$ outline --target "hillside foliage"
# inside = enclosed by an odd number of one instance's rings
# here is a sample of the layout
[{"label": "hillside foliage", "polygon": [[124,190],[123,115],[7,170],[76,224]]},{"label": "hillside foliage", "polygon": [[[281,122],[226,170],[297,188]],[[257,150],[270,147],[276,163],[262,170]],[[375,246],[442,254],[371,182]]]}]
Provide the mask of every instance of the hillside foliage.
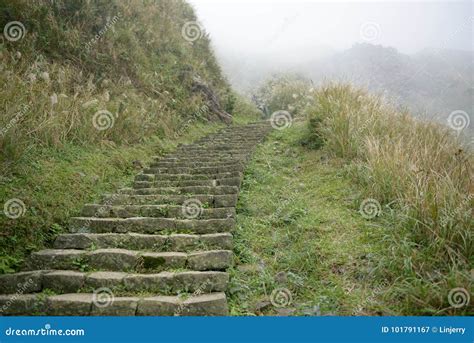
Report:
[{"label": "hillside foliage", "polygon": [[[78,215],[83,203],[98,201],[101,194],[123,187],[153,155],[161,155],[176,145],[214,130],[222,124],[213,114],[206,95],[195,87],[196,81],[218,100],[222,109],[233,114],[245,112],[248,116],[238,116],[238,121],[255,120],[258,111],[245,100],[233,93],[221,71],[210,44],[210,39],[188,3],[181,0],[132,1],[110,0],[32,0],[8,0],[0,2],[0,25],[3,34],[0,44],[0,201],[2,208],[10,199],[24,203],[23,215],[13,219],[0,212],[0,273],[13,271],[20,266],[28,252],[42,248],[58,234],[68,230],[68,217]],[[15,30],[3,31],[4,26],[17,22]],[[193,25],[195,31],[185,32],[186,24]]]},{"label": "hillside foliage", "polygon": [[[205,99],[199,92],[193,92],[192,81],[198,77],[218,94],[225,109],[232,111],[233,96],[210,47],[210,41],[204,30],[200,32],[202,36],[194,41],[186,40],[182,32],[184,24],[197,21],[193,10],[185,1],[111,1],[107,0],[87,1],[8,0],[0,3],[0,23],[2,27],[13,20],[22,23],[25,29],[22,39],[13,41],[4,38],[0,47],[0,82],[0,110],[3,114],[0,120],[0,126],[9,128],[0,138],[1,163],[10,162],[18,158],[25,149],[32,146],[60,146],[67,143],[80,144],[95,144],[104,140],[120,144],[130,144],[142,141],[152,134],[168,135],[189,119],[207,119]],[[99,131],[93,125],[94,115],[100,111],[105,114],[103,121],[113,122],[113,128]]]}]

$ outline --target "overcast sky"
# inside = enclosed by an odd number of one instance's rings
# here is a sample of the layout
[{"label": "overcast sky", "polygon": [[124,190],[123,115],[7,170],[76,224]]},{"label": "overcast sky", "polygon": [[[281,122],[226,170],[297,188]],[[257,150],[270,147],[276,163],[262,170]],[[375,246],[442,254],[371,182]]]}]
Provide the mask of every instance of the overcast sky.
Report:
[{"label": "overcast sky", "polygon": [[392,46],[405,53],[414,53],[426,47],[473,50],[473,14],[471,1],[449,1],[439,2],[417,1],[380,1],[360,2],[350,1],[254,0],[189,0],[197,10],[198,17],[211,37],[213,43],[219,54],[237,53],[246,55],[263,52],[280,52],[286,54],[293,50],[301,53],[305,48],[320,47],[332,48],[338,50],[348,48],[357,42],[367,42],[388,46]]}]

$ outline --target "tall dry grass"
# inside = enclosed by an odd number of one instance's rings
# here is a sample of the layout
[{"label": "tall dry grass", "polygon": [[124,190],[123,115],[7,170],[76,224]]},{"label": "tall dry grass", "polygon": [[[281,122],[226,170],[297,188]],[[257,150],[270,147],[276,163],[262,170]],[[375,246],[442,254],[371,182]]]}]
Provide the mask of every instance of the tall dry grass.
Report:
[{"label": "tall dry grass", "polygon": [[415,307],[419,313],[439,313],[453,310],[446,301],[450,288],[461,287],[471,291],[470,275],[474,260],[474,245],[473,241],[474,227],[473,215],[474,193],[473,152],[465,147],[455,133],[448,128],[434,123],[418,121],[405,112],[398,111],[383,102],[381,98],[349,85],[330,84],[320,88],[315,93],[313,105],[307,109],[311,137],[315,140],[322,140],[328,153],[348,161],[348,170],[364,191],[361,198],[373,198],[381,204],[382,223],[388,226],[387,237],[393,248],[385,253],[385,258],[381,266],[381,273],[393,282],[394,297],[402,303],[407,313],[412,313]]},{"label": "tall dry grass", "polygon": [[[5,173],[28,147],[59,147],[65,144],[95,144],[105,141],[120,145],[140,142],[151,135],[168,135],[190,119],[206,119],[206,113],[202,113],[204,97],[192,91],[192,78],[198,76],[215,90],[226,108],[233,97],[214,56],[209,39],[203,30],[201,38],[191,43],[182,36],[182,27],[186,22],[195,21],[196,17],[190,5],[181,0],[133,1],[106,0],[90,1],[8,0],[0,3],[0,28],[13,21],[20,21],[26,29],[22,39],[13,42],[3,37],[0,41],[0,128],[4,129],[0,135],[0,165]],[[103,119],[114,122],[111,129],[97,130],[93,123],[94,115],[99,111],[107,111]]]}]

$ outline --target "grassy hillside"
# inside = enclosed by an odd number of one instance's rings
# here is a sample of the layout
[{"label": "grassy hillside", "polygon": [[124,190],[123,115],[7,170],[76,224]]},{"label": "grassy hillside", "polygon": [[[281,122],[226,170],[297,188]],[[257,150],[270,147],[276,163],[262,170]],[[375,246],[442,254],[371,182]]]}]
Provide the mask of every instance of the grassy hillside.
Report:
[{"label": "grassy hillside", "polygon": [[[261,197],[254,206],[245,200],[241,231],[237,245],[245,248],[240,258],[245,263],[264,263],[268,268],[267,280],[260,280],[258,284],[275,285],[274,274],[279,272],[303,276],[307,289],[293,286],[289,288],[303,307],[321,305],[309,299],[329,296],[332,304],[326,311],[344,314],[359,313],[406,314],[472,314],[472,308],[466,305],[457,307],[451,304],[467,298],[472,289],[472,276],[474,261],[473,231],[474,152],[466,147],[457,132],[440,125],[416,120],[406,112],[401,112],[384,103],[383,99],[349,85],[331,84],[313,89],[308,82],[301,93],[295,93],[295,82],[282,79],[276,92],[270,93],[267,104],[277,104],[283,99],[282,109],[292,108],[294,119],[304,119],[305,127],[293,120],[294,128],[282,130],[266,151],[262,164],[250,169],[250,184],[263,190],[248,189],[252,198]],[[248,305],[266,292],[258,287],[235,300],[235,312],[240,313],[249,311]],[[317,274],[326,280],[336,280],[325,291],[313,286]],[[360,279],[351,277],[360,266],[371,269]],[[348,201],[358,219],[345,215]],[[371,299],[359,308],[355,305],[365,295]],[[237,269],[237,279],[253,280]],[[330,170],[338,179],[328,178],[324,170]],[[328,218],[322,219],[317,209],[330,214]],[[358,261],[361,251],[366,251],[364,262]],[[347,278],[337,275],[341,269],[348,273]],[[297,139],[307,150],[294,146]],[[248,240],[257,230],[259,239]],[[271,80],[264,88],[272,87],[276,80]],[[280,202],[282,210],[272,213]],[[332,230],[337,230],[340,235],[332,236]],[[355,241],[345,241],[347,234]],[[359,292],[368,286],[369,293]],[[308,259],[313,256],[316,267]],[[364,281],[369,275],[371,280],[368,284]],[[314,149],[320,154],[310,154]],[[331,272],[329,263],[334,264]]]},{"label": "grassy hillside", "polygon": [[[217,96],[222,110],[235,114],[246,112],[253,121],[255,113],[247,103],[233,94],[218,65],[204,29],[198,25],[198,31],[184,28],[197,21],[193,10],[185,1],[58,0],[53,2],[45,0],[9,0],[0,2],[0,25],[4,34],[0,43],[0,202],[5,211],[0,211],[0,273],[14,271],[28,251],[42,247],[56,234],[66,229],[68,216],[76,215],[84,203],[96,200],[101,193],[125,185],[151,156],[164,153],[177,144],[204,134],[221,126],[206,93],[196,88],[196,80]],[[240,122],[250,118],[240,116]]]},{"label": "grassy hillside", "polygon": [[380,260],[382,276],[394,284],[391,290],[394,301],[400,304],[403,313],[411,313],[415,308],[417,313],[434,314],[445,312],[449,290],[459,287],[470,290],[472,286],[471,270],[474,263],[474,247],[473,242],[474,222],[472,212],[474,201],[474,156],[472,151],[464,146],[454,131],[437,124],[417,121],[407,113],[400,112],[387,105],[379,98],[347,85],[329,85],[316,91],[314,105],[308,108],[310,139],[322,141],[326,150],[333,156],[346,160],[348,172],[364,191],[360,201],[361,211],[369,220],[380,216],[387,231],[386,237],[391,247]]},{"label": "grassy hillside", "polygon": [[[204,31],[201,38],[190,42],[182,32],[183,25],[196,19],[192,9],[185,1],[55,1],[46,1],[5,1],[0,6],[0,23],[3,27],[15,20],[24,26],[23,38],[12,42],[5,36],[1,47],[2,87],[0,91],[2,117],[0,125],[5,128],[12,120],[18,122],[8,129],[0,142],[2,161],[14,160],[31,144],[56,147],[66,143],[87,144],[108,140],[120,144],[138,143],[151,134],[160,133],[164,135],[175,129],[187,118],[207,116],[203,94],[192,91],[193,78],[199,78],[212,87],[221,98],[223,107],[227,108],[232,104],[229,86],[222,75]],[[105,111],[95,118],[95,124],[101,128],[109,127],[113,120],[113,129],[99,131],[94,125],[94,115],[99,111]]]}]

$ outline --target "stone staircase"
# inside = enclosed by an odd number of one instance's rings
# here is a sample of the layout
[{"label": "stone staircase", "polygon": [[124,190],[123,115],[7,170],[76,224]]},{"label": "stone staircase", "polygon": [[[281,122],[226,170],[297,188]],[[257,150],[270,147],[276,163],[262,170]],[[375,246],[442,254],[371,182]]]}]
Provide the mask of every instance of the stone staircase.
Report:
[{"label": "stone staircase", "polygon": [[22,272],[0,276],[0,315],[160,315],[170,316],[183,315],[228,315],[228,306],[225,293],[230,278],[226,270],[232,263],[232,231],[235,225],[235,208],[245,165],[255,147],[271,129],[269,122],[260,122],[243,126],[231,126],[201,139],[192,144],[180,146],[176,151],[162,158],[158,158],[136,178],[132,188],[121,189],[115,194],[104,195],[101,204],[86,204],[80,217],[71,218],[70,233],[58,235],[52,248],[32,253]]}]

